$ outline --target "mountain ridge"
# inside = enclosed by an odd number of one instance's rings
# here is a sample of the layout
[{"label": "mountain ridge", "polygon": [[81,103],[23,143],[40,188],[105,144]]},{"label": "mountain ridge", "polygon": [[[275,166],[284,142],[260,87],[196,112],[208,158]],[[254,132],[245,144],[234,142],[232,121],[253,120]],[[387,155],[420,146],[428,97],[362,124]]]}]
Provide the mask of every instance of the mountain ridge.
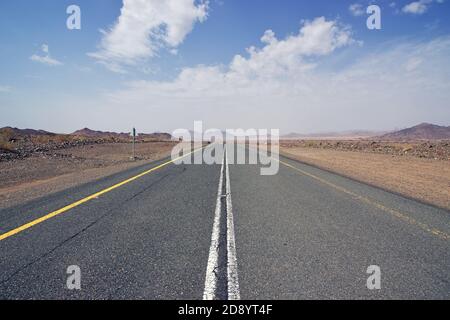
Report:
[{"label": "mountain ridge", "polygon": [[[108,138],[129,139],[131,133],[102,131],[98,131],[87,128],[80,129],[69,134],[61,134],[47,131],[43,130],[27,129],[22,129],[14,127],[7,126],[0,129],[0,135],[7,136],[11,138],[30,137],[35,136],[64,136],[68,137],[73,136],[77,137],[94,138]],[[172,139],[172,135],[168,133],[162,132],[156,132],[152,133],[141,133],[137,136],[143,139],[153,139],[170,140]]]},{"label": "mountain ridge", "polygon": [[450,139],[450,126],[441,126],[433,124],[427,123],[421,123],[421,124],[411,127],[382,135],[377,138],[384,140],[443,140]]}]

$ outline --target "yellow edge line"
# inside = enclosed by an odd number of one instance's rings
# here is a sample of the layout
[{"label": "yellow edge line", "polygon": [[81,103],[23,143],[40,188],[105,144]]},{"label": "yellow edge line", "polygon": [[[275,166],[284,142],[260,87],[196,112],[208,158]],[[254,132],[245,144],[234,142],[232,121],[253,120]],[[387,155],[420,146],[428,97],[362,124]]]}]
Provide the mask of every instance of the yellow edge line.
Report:
[{"label": "yellow edge line", "polygon": [[418,221],[410,217],[405,214],[393,209],[389,208],[378,202],[357,194],[342,187],[334,184],[328,181],[309,173],[294,166],[284,161],[277,160],[282,164],[307,176],[312,178],[337,190],[349,195],[354,198],[360,201],[373,206],[386,212],[399,219],[416,226],[427,232],[432,234],[444,240],[450,240],[450,235],[444,232],[437,229],[431,227],[424,223]]},{"label": "yellow edge line", "polygon": [[66,212],[87,202],[93,199],[97,198],[118,188],[136,180],[146,175],[164,167],[177,161],[187,157],[199,151],[205,149],[202,147],[178,158],[171,160],[151,169],[133,177],[119,183],[110,187],[64,207],[23,225],[10,231],[0,235],[0,241],[4,240],[17,234],[41,223],[54,217]]}]

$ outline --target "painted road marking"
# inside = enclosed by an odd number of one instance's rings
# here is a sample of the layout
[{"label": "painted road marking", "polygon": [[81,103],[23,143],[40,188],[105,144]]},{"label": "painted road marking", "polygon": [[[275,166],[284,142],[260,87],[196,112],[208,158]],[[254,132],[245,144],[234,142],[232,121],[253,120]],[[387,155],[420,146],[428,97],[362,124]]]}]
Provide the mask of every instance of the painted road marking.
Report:
[{"label": "painted road marking", "polygon": [[135,176],[110,187],[87,197],[69,205],[48,214],[42,217],[32,221],[10,231],[0,235],[0,241],[4,240],[26,230],[31,228],[52,218],[62,214],[70,210],[99,197],[114,190],[132,182],[157,170],[167,166],[177,161],[187,157],[195,153],[204,149],[205,148],[200,148],[180,157],[164,163],[153,168],[149,170]]},{"label": "painted road marking", "polygon": [[317,176],[300,169],[286,162],[279,160],[275,159],[285,166],[290,168],[331,187],[348,195],[355,199],[367,204],[374,206],[379,209],[388,213],[397,218],[410,224],[418,227],[425,231],[434,235],[444,240],[450,240],[450,235],[446,233],[435,228],[430,227],[426,224],[416,220],[401,212],[385,206],[382,204],[376,201],[360,195],[349,190],[343,187],[339,186]]},{"label": "painted road marking", "polygon": [[228,286],[228,300],[240,300],[240,294],[238,278],[237,258],[236,251],[234,228],[233,213],[232,207],[230,179],[228,158],[228,154],[225,149],[226,176],[227,214],[227,258],[228,262],[227,266]]},{"label": "painted road marking", "polygon": [[[207,267],[204,292],[203,297],[204,300],[217,300],[224,297],[223,292],[218,292],[224,289],[226,283],[226,296],[227,300],[240,300],[240,295],[238,279],[236,251],[233,215],[232,207],[230,179],[227,153],[225,146],[219,182],[215,213],[209,256]],[[221,226],[222,214],[222,210],[224,206],[224,198],[225,200],[225,207],[226,223]],[[224,254],[222,250],[226,250],[226,270],[220,257]],[[225,243],[224,226],[226,229],[226,247]]]},{"label": "painted road marking", "polygon": [[207,267],[205,283],[205,287],[203,296],[203,300],[214,300],[216,296],[217,282],[217,276],[219,260],[219,245],[220,229],[221,207],[222,190],[223,184],[224,166],[225,164],[223,160],[222,163],[219,181],[215,212],[212,235]]},{"label": "painted road marking", "polygon": [[[450,240],[450,235],[442,231],[432,227],[409,216],[397,210],[388,207],[379,202],[360,195],[345,188],[337,185],[317,176],[296,167],[286,162],[276,158],[269,157],[276,161],[277,161],[283,165],[324,184],[348,195],[352,197],[357,200],[375,207],[381,210],[390,214],[394,217],[417,227],[443,240]],[[256,151],[262,156],[268,156],[263,154],[259,151]]]}]

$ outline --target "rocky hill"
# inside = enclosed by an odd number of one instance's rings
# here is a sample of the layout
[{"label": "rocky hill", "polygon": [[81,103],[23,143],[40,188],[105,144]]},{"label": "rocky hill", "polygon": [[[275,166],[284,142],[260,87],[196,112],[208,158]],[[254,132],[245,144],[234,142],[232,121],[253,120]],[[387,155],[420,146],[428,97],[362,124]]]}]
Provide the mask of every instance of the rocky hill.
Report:
[{"label": "rocky hill", "polygon": [[423,140],[443,140],[450,139],[450,126],[440,126],[432,124],[427,123],[423,123],[416,126],[398,131],[386,134],[379,137],[380,140],[395,141],[400,141]]},{"label": "rocky hill", "polygon": [[[0,128],[0,161],[12,159],[25,158],[36,153],[41,154],[50,154],[54,151],[78,146],[111,143],[127,143],[131,141],[130,133],[121,133],[97,131],[86,128],[76,131],[71,134],[58,134],[42,130],[26,129],[21,129],[9,127]],[[150,134],[140,134],[137,139],[137,142],[164,142],[172,140],[172,136],[167,133],[154,133]]]},{"label": "rocky hill", "polygon": [[[97,138],[101,138],[105,139],[112,138],[120,140],[124,140],[129,141],[131,133],[122,133],[97,131],[89,129],[90,128],[85,128],[74,132],[70,135],[81,137]],[[171,134],[166,133],[162,133],[156,132],[158,133],[139,133],[137,137],[138,141],[155,141],[153,140],[166,141],[171,140],[172,138]]]},{"label": "rocky hill", "polygon": [[281,139],[289,140],[304,139],[317,139],[321,140],[332,139],[360,139],[369,138],[380,135],[386,132],[379,132],[364,130],[354,130],[352,131],[332,132],[310,133],[311,134],[292,133],[282,136]]}]

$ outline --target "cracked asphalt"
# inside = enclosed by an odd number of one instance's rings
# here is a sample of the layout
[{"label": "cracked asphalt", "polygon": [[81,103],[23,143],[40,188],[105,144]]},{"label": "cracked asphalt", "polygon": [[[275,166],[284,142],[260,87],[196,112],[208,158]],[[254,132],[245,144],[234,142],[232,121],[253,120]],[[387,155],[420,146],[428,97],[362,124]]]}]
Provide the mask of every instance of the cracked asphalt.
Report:
[{"label": "cracked asphalt", "polygon": [[[297,170],[281,163],[279,173],[274,176],[261,176],[258,165],[230,165],[230,179],[233,207],[237,262],[241,298],[245,300],[260,299],[450,299],[450,240],[442,236],[450,234],[450,212],[414,201],[289,159],[280,159]],[[10,237],[0,241],[0,299],[179,299],[202,300],[221,165],[168,165],[121,187]],[[163,163],[165,159],[11,208],[0,210],[0,234],[21,226],[42,216]],[[381,290],[367,290],[367,267],[375,264],[381,268]],[[81,268],[81,290],[68,290],[66,269],[73,264]],[[442,234],[434,234],[432,230],[439,230]]]}]

